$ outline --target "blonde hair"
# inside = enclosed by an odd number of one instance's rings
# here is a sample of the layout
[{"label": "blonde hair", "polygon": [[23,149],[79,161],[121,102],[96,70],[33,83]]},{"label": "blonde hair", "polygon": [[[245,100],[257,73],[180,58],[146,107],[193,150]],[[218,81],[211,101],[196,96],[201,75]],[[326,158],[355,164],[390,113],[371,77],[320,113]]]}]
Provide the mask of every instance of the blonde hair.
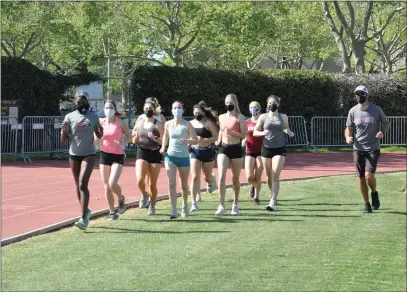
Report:
[{"label": "blonde hair", "polygon": [[157,98],[153,97],[148,97],[145,101],[146,103],[149,102],[154,104],[155,106],[155,113],[156,115],[160,115],[162,110]]},{"label": "blonde hair", "polygon": [[258,107],[259,110],[261,110],[261,106],[259,102],[255,101],[251,101],[253,102],[250,102],[249,107],[249,109],[252,104],[253,104]]},{"label": "blonde hair", "polygon": [[233,100],[235,110],[238,114],[242,114],[241,113],[238,102],[237,96],[234,94],[228,94],[225,98],[225,102],[227,98],[229,98]]}]

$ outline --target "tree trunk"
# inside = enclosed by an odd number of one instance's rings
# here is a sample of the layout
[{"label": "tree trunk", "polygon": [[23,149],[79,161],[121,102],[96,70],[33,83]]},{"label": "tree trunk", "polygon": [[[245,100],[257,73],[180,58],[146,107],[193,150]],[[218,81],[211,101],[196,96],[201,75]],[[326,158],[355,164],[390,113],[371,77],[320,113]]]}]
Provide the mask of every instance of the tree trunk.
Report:
[{"label": "tree trunk", "polygon": [[122,75],[121,86],[122,96],[121,101],[124,108],[128,106],[125,106],[128,104],[130,96],[129,95],[129,78],[132,66],[132,64],[131,62],[127,62],[122,64]]},{"label": "tree trunk", "polygon": [[356,74],[364,74],[366,70],[364,56],[366,55],[365,46],[365,41],[363,40],[354,40],[356,41],[352,42],[352,47],[355,65],[355,70]]}]

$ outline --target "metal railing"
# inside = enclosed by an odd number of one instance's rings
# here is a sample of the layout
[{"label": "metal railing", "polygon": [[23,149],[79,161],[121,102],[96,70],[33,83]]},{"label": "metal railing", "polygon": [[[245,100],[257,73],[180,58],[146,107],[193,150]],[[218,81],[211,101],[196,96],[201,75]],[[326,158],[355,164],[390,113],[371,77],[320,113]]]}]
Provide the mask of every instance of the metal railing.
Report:
[{"label": "metal railing", "polygon": [[[342,147],[351,146],[346,143],[344,136],[344,131],[346,127],[346,123],[347,117],[313,117],[311,123],[311,144],[314,148],[321,147]],[[398,117],[391,116],[387,117],[390,123],[390,129],[381,142],[381,145],[388,146],[398,146],[407,144],[407,117],[404,116]]]},{"label": "metal railing", "polygon": [[[2,117],[2,154],[7,155],[20,156],[27,162],[32,162],[27,155],[38,154],[48,154],[51,156],[55,153],[68,153],[69,147],[69,143],[63,144],[60,140],[60,135],[61,125],[64,117],[56,116],[51,117],[31,116],[26,116],[20,126],[15,118]],[[316,117],[312,118],[310,129],[307,128],[307,124],[303,116],[293,116],[289,118],[289,123],[291,130],[295,133],[294,137],[288,139],[288,146],[294,147],[299,146],[306,147],[311,144],[316,150],[319,147],[336,147],[349,146],[344,139],[344,130],[346,126],[346,117]],[[388,117],[391,124],[389,131],[382,141],[381,145],[407,145],[407,117],[402,117]],[[137,150],[137,145],[129,144],[124,148],[127,152]],[[130,121],[131,131],[137,119],[137,116],[133,116]],[[311,134],[311,141],[308,140],[308,129]],[[190,120],[194,118],[186,115],[185,119]],[[166,117],[168,121],[174,117]],[[121,118],[128,122],[127,117]],[[21,143],[21,154],[19,146]]]},{"label": "metal railing", "polygon": [[305,118],[301,116],[289,116],[288,118],[289,126],[291,130],[295,134],[294,137],[289,137],[287,146],[291,146],[292,147],[297,146],[301,146],[308,147],[309,142],[308,140],[307,127]]},{"label": "metal railing", "polygon": [[21,152],[23,156],[30,161],[30,159],[25,155],[32,154],[44,154],[63,153],[67,153],[69,149],[69,144],[65,142],[65,144],[60,141],[60,135],[61,127],[64,117],[56,116],[47,117],[39,116],[27,116],[23,118],[22,127],[22,145]]},{"label": "metal railing", "polygon": [[21,157],[24,159],[20,153],[18,153],[18,146],[19,130],[21,129],[21,125],[19,125],[17,119],[13,117],[1,117],[1,155],[8,156],[12,156],[16,158]]}]

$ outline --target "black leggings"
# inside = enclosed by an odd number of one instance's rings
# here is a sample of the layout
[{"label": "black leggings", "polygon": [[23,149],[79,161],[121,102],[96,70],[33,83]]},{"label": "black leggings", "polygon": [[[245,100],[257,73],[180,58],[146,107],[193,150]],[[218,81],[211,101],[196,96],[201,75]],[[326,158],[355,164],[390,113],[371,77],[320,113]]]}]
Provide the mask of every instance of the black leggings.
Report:
[{"label": "black leggings", "polygon": [[89,202],[89,197],[90,199],[89,193],[88,184],[95,165],[96,158],[94,154],[89,156],[79,157],[78,156],[70,157],[69,162],[72,172],[75,181],[76,187],[77,196],[82,208],[82,218],[85,218],[87,213]]}]

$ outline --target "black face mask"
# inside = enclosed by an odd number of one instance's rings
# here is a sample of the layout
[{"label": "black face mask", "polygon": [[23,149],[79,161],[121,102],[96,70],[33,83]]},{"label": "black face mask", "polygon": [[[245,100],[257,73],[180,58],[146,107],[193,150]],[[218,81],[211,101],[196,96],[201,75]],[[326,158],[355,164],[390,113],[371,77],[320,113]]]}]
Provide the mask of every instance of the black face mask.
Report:
[{"label": "black face mask", "polygon": [[233,111],[235,107],[233,104],[229,104],[231,105],[226,105],[226,110],[229,111]]},{"label": "black face mask", "polygon": [[90,107],[88,103],[87,105],[77,105],[76,108],[80,113],[84,113],[84,114],[88,112]]},{"label": "black face mask", "polygon": [[366,101],[367,97],[366,95],[356,95],[356,99],[358,103],[362,104]]},{"label": "black face mask", "polygon": [[199,114],[195,115],[195,117],[197,121],[201,121],[203,119],[203,115],[202,114]]},{"label": "black face mask", "polygon": [[152,110],[145,110],[144,113],[145,114],[147,118],[149,118],[153,117],[154,113],[154,111]]},{"label": "black face mask", "polygon": [[273,104],[269,106],[270,111],[275,112],[278,108],[277,104]]}]

